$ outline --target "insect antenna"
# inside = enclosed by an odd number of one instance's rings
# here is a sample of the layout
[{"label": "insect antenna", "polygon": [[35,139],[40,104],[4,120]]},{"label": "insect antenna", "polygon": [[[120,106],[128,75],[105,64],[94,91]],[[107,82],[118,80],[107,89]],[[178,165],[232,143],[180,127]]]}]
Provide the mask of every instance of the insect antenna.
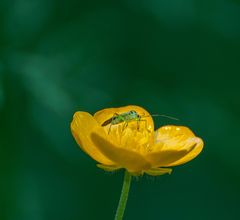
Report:
[{"label": "insect antenna", "polygon": [[163,117],[168,118],[174,120],[180,120],[177,118],[166,115],[152,114],[153,115],[141,116],[142,118],[147,117],[151,117],[149,116],[156,117]]}]

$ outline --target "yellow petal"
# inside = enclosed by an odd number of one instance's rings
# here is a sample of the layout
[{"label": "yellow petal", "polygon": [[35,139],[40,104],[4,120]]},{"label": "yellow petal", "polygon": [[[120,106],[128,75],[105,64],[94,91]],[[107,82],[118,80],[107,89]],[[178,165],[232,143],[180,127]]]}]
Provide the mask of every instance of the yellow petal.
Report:
[{"label": "yellow petal", "polygon": [[148,153],[146,156],[146,159],[151,163],[152,167],[156,168],[157,167],[163,167],[161,166],[167,167],[172,163],[187,155],[187,154],[191,151],[183,149],[185,150],[161,150],[157,152]]},{"label": "yellow petal", "polygon": [[180,165],[186,163],[191,160],[198,156],[202,150],[204,145],[204,144],[201,138],[195,137],[195,139],[196,145],[195,145],[193,150],[188,153],[187,155],[180,159],[172,163],[168,164],[168,166],[175,166]]},{"label": "yellow petal", "polygon": [[201,139],[195,136],[193,132],[189,128],[181,126],[165,126],[158,129],[155,133],[155,146],[152,148],[155,150],[148,155],[148,159],[150,160],[154,167],[157,166],[173,166],[188,162],[195,157],[200,153],[203,147],[203,143]]},{"label": "yellow petal", "polygon": [[82,149],[84,151],[95,160],[99,162],[100,163],[107,165],[113,165],[114,163],[101,153],[95,145],[91,140],[90,138],[90,134],[92,130],[97,128],[102,129],[99,125],[93,117],[93,116],[86,112],[76,112],[73,117],[73,119],[71,123],[71,130],[74,137],[76,141]]},{"label": "yellow petal", "polygon": [[142,170],[146,170],[150,168],[150,164],[142,157],[142,155],[136,152],[116,146],[108,140],[107,139],[107,135],[99,131],[99,129],[96,129],[91,135],[92,140],[100,151],[107,157],[121,167],[125,168],[130,172],[137,172]]},{"label": "yellow petal", "polygon": [[121,167],[117,166],[112,165],[114,166],[99,164],[97,164],[97,168],[98,167],[106,171],[111,172],[115,171],[119,169],[121,169]]},{"label": "yellow petal", "polygon": [[167,168],[153,168],[144,172],[148,174],[148,175],[157,176],[167,174],[171,174],[172,170],[173,169]]},{"label": "yellow petal", "polygon": [[167,125],[167,126],[160,127],[159,129],[155,131],[155,150],[160,150],[160,148],[164,149],[165,151],[166,149],[173,150],[178,150],[182,148],[185,149],[192,146],[192,142],[191,139],[195,136],[191,130],[189,128],[182,126]]}]

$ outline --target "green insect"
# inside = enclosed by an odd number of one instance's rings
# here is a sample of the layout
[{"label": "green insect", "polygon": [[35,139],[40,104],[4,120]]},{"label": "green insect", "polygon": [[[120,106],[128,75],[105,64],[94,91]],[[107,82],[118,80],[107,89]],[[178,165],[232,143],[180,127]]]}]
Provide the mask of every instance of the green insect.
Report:
[{"label": "green insect", "polygon": [[144,116],[146,115],[141,116],[134,110],[130,110],[130,111],[119,114],[117,113],[114,114],[113,117],[109,118],[109,119],[102,123],[102,126],[106,126],[110,124],[109,130],[108,131],[108,135],[110,132],[112,124],[113,125],[122,124],[120,123],[125,123],[123,127],[123,130],[127,127],[129,122],[136,121],[137,123],[137,129],[139,129],[139,125],[140,121],[144,121],[146,124],[146,120],[145,120],[142,118],[153,116],[158,116],[170,118],[175,120],[179,120],[178,119],[164,115],[150,115]]},{"label": "green insect", "polygon": [[141,122],[141,117],[136,111],[132,110],[131,111],[125,112],[120,114],[116,113],[110,118],[103,123],[102,126],[106,126],[110,124],[110,126],[108,132],[109,133],[110,133],[111,127],[112,125],[116,125],[121,123],[125,123],[123,127],[123,130],[126,126],[127,128],[128,123],[132,121],[137,121],[138,124],[140,120]]}]

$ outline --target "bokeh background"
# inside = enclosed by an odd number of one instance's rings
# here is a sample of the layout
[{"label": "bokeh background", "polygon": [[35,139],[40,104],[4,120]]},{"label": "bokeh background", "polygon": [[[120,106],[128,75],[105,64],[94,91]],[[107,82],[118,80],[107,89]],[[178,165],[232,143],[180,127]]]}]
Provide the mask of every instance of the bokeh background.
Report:
[{"label": "bokeh background", "polygon": [[134,180],[132,186],[124,219],[207,220],[235,220],[240,219],[240,148],[239,144],[240,102],[239,76],[240,72],[240,0],[158,0],[88,1],[70,0],[66,1],[48,0],[0,0],[0,177],[0,220],[76,220],[113,219],[118,202],[123,178],[123,172],[109,174],[97,168],[96,163],[81,151],[71,136],[69,124],[75,111],[80,110],[93,113],[102,108],[132,104],[143,106],[152,113],[165,114],[179,118],[178,122],[162,118],[155,118],[156,127],[166,124],[180,124],[189,126],[196,134],[204,139],[205,145],[203,153],[190,163],[175,168],[173,174],[154,178],[145,176]]}]

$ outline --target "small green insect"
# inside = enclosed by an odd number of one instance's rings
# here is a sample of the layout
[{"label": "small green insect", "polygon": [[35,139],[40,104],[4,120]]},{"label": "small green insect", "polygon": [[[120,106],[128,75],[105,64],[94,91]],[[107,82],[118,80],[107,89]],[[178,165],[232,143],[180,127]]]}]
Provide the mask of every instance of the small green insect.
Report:
[{"label": "small green insect", "polygon": [[129,122],[133,121],[137,121],[138,124],[140,120],[141,122],[141,117],[136,111],[132,110],[131,111],[125,112],[120,114],[116,113],[110,118],[103,123],[102,126],[106,126],[110,124],[109,131],[108,129],[108,134],[110,133],[111,127],[112,125],[116,125],[124,122],[123,130],[127,127]]},{"label": "small green insect", "polygon": [[178,119],[164,115],[150,115],[144,116],[146,115],[141,116],[134,110],[130,110],[130,111],[119,114],[117,113],[114,114],[113,117],[109,118],[109,119],[102,123],[102,126],[106,126],[110,124],[109,130],[108,131],[108,135],[110,132],[112,124],[113,125],[122,124],[120,123],[125,123],[123,127],[123,130],[127,127],[129,122],[136,121],[137,123],[137,127],[139,130],[139,123],[140,121],[144,121],[146,124],[146,120],[145,120],[142,118],[153,116],[157,116],[166,117],[171,119],[178,120]]}]

